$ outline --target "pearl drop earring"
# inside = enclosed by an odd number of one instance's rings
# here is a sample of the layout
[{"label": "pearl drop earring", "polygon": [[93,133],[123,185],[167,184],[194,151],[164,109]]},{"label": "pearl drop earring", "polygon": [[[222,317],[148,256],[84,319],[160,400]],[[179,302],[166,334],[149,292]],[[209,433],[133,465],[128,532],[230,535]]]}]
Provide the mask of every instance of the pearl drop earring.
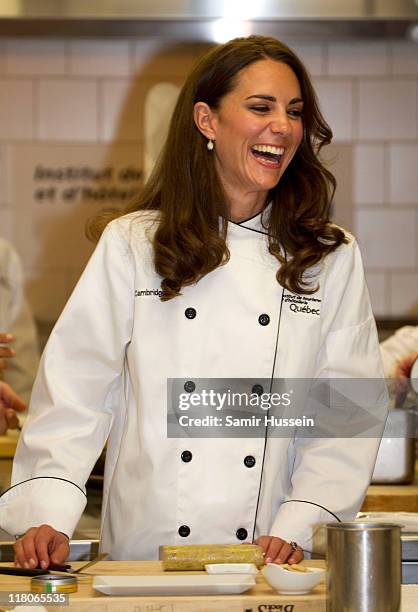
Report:
[{"label": "pearl drop earring", "polygon": [[213,142],[210,138],[207,143],[207,149],[210,151],[212,151],[214,147],[214,143]]}]

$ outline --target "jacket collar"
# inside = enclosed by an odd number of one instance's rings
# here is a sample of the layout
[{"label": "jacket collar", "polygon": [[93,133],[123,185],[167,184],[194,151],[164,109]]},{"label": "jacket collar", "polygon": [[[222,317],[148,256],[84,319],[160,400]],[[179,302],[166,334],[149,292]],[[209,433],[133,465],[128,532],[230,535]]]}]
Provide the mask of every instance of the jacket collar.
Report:
[{"label": "jacket collar", "polygon": [[253,217],[238,223],[231,221],[228,222],[238,228],[243,228],[248,230],[253,231],[259,232],[268,235],[267,224],[270,213],[271,212],[272,202],[269,202],[265,208],[259,213]]}]

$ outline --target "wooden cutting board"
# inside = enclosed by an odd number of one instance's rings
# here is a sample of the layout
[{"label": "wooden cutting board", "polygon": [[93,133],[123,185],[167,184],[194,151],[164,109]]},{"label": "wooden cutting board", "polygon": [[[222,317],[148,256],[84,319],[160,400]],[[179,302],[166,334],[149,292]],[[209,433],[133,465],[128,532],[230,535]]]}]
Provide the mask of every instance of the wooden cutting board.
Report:
[{"label": "wooden cutting board", "polygon": [[[203,596],[116,597],[103,595],[93,590],[92,585],[93,576],[79,575],[78,592],[70,595],[70,606],[44,606],[48,612],[67,612],[73,610],[79,612],[218,612],[325,612],[326,607],[325,582],[321,583],[309,595],[291,596],[278,595],[268,584],[259,572],[255,588],[240,595],[225,595]],[[164,573],[160,561],[102,561],[87,570],[90,574],[101,575],[160,575]],[[30,591],[30,578],[0,575],[0,589],[2,593],[9,591]],[[324,567],[324,561],[304,561],[306,565]],[[0,606],[0,610],[11,610],[13,606]],[[72,566],[76,568],[83,564],[74,562]]]}]

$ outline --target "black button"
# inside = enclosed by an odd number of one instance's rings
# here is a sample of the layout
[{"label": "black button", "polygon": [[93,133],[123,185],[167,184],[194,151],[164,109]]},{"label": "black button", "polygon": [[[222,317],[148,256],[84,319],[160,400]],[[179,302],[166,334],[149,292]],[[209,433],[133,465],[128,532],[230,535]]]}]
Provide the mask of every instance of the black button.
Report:
[{"label": "black button", "polygon": [[258,384],[254,384],[252,388],[252,393],[256,394],[260,396],[262,395],[264,390],[262,385]]},{"label": "black button", "polygon": [[184,388],[186,392],[190,393],[194,391],[196,387],[195,383],[192,381],[186,381],[184,385]]},{"label": "black button", "polygon": [[196,316],[196,311],[194,308],[190,307],[185,310],[185,314],[186,318],[190,319],[194,319]]},{"label": "black button", "polygon": [[192,454],[190,451],[186,450],[181,453],[181,457],[182,461],[187,463],[191,461],[192,459]]},{"label": "black button", "polygon": [[270,320],[270,319],[269,315],[265,314],[261,314],[258,319],[260,325],[265,326],[269,324]]},{"label": "black button", "polygon": [[255,465],[256,461],[256,460],[253,456],[249,455],[244,458],[244,463],[246,467],[251,468]]},{"label": "black button", "polygon": [[190,534],[190,529],[187,525],[183,525],[179,527],[178,532],[181,537],[188,537]]},{"label": "black button", "polygon": [[236,532],[236,537],[240,540],[244,540],[247,538],[248,534],[247,530],[244,528],[239,528]]}]

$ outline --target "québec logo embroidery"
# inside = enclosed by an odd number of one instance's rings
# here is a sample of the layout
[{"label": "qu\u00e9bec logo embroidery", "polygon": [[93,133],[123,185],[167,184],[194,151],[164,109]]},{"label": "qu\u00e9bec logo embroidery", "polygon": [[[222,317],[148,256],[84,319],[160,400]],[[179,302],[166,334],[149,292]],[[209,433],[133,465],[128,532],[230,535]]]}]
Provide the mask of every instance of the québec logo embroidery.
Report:
[{"label": "qu\u00e9bec logo embroidery", "polygon": [[322,301],[321,299],[310,296],[290,294],[285,294],[283,300],[288,306],[289,310],[295,313],[302,313],[312,315],[320,316],[320,305]]},{"label": "qu\u00e9bec logo embroidery", "polygon": [[135,297],[150,296],[150,295],[155,296],[162,297],[160,296],[164,295],[164,291],[160,289],[148,289],[140,290],[136,289],[135,292]]}]

